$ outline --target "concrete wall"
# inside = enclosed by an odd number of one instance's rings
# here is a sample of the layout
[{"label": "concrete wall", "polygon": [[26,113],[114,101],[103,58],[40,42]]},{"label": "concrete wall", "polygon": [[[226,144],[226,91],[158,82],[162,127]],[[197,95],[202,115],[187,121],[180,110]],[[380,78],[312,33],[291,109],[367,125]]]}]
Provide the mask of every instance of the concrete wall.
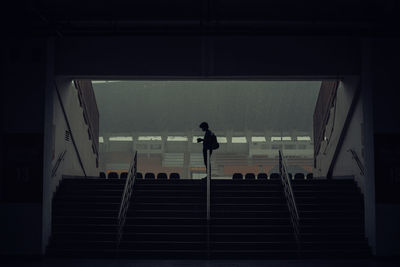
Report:
[{"label": "concrete wall", "polygon": [[[48,243],[51,234],[52,202],[53,196],[61,180],[63,175],[70,175],[85,176],[78,159],[79,152],[80,157],[87,176],[98,176],[98,169],[96,165],[96,156],[92,149],[92,142],[89,138],[88,133],[88,127],[83,118],[83,111],[78,99],[77,92],[71,80],[62,79],[57,81],[54,78],[49,80],[45,105],[46,109],[46,138],[47,144],[44,157],[46,162],[43,186],[43,233],[41,245],[41,252],[44,252]],[[59,91],[71,129],[71,131],[78,148],[76,152],[70,136],[68,142],[65,138],[65,134],[68,129],[56,91],[56,84]],[[64,158],[53,178],[51,172],[55,165],[59,156],[63,151],[67,151]]]},{"label": "concrete wall", "polygon": [[93,140],[89,139],[88,130],[89,126],[85,121],[83,115],[83,107],[80,105],[78,97],[78,92],[71,80],[66,80],[62,79],[57,81],[57,86],[60,93],[65,110],[71,129],[74,140],[78,147],[77,151],[75,151],[72,140],[68,141],[65,140],[65,133],[68,129],[56,92],[54,92],[53,99],[54,106],[53,125],[55,129],[54,144],[54,155],[55,153],[54,163],[58,156],[62,151],[67,150],[66,157],[61,167],[63,169],[59,173],[66,175],[72,175],[85,176],[79,163],[78,156],[78,152],[87,176],[98,176],[98,169],[96,166],[96,155],[93,151],[92,146]]},{"label": "concrete wall", "polygon": [[357,183],[360,188],[363,195],[365,191],[365,181],[363,175],[360,174],[360,170],[356,162],[352,157],[352,155],[349,151],[349,149],[353,149],[357,154],[360,160],[363,165],[365,164],[363,155],[364,153],[362,136],[363,118],[363,112],[362,99],[361,96],[358,100],[347,130],[343,141],[342,146],[337,157],[333,170],[333,176],[342,176],[353,175]]},{"label": "concrete wall", "polygon": [[[340,83],[337,91],[336,108],[332,108],[325,132],[325,139],[321,145],[320,152],[316,157],[317,164],[315,174],[317,176],[326,176],[333,161],[333,167],[332,176],[354,176],[355,179],[364,197],[364,210],[365,234],[374,253],[376,252],[375,198],[375,193],[373,189],[374,185],[371,182],[374,176],[369,175],[371,164],[366,164],[365,153],[372,153],[369,151],[365,152],[365,136],[369,133],[365,133],[364,122],[365,118],[364,113],[364,93],[357,97],[356,92],[358,86],[364,86],[364,84],[359,85],[357,80],[352,79],[349,81],[344,81]],[[362,176],[359,168],[348,149],[353,149],[357,154],[362,164],[367,167],[366,173]],[[350,120],[344,134],[344,138],[340,144],[339,140],[345,125],[346,118],[349,112],[354,97],[356,97],[354,110],[351,114]],[[334,160],[335,149],[339,149],[337,156]]]},{"label": "concrete wall", "polygon": [[357,166],[345,163],[348,154],[347,149],[355,147],[357,151],[361,151],[360,143],[361,137],[361,124],[363,116],[362,115],[362,102],[359,98],[356,110],[359,111],[352,114],[350,123],[351,127],[345,129],[345,143],[340,143],[339,140],[342,133],[345,127],[345,123],[354,97],[357,89],[358,83],[357,79],[353,78],[347,78],[339,83],[337,91],[335,106],[331,108],[329,118],[325,130],[325,135],[318,154],[315,155],[316,159],[315,177],[326,177],[333,160],[335,152],[339,144],[340,152],[336,162],[340,165],[334,166],[334,171],[333,175],[354,175],[357,171]]},{"label": "concrete wall", "polygon": [[[389,188],[378,188],[380,179],[394,179],[391,181],[399,181],[399,168],[400,164],[399,159],[400,135],[400,116],[398,115],[399,101],[399,94],[398,65],[400,61],[400,38],[384,38],[370,41],[370,54],[371,58],[369,70],[371,87],[371,100],[370,107],[373,118],[373,130],[374,132],[375,154],[380,156],[375,158],[376,167],[375,172],[375,183],[377,187],[376,212],[376,232],[377,254],[384,256],[400,256],[400,199],[399,194],[400,186],[398,182],[388,183]],[[386,194],[390,194],[389,200],[381,200],[378,193],[379,192]],[[382,161],[386,162],[383,171],[377,163]],[[388,173],[392,173],[392,177],[384,177]],[[389,140],[382,141],[380,138],[388,138],[389,135]],[[385,143],[390,145],[380,146]]]},{"label": "concrete wall", "polygon": [[2,65],[7,67],[2,68],[2,85],[0,101],[1,117],[1,144],[2,164],[0,182],[0,254],[23,255],[41,254],[42,218],[42,198],[43,170],[45,95],[47,71],[46,66],[48,58],[46,54],[47,46],[46,40],[41,38],[19,39],[20,38],[10,39],[6,37],[2,40],[1,59]]}]

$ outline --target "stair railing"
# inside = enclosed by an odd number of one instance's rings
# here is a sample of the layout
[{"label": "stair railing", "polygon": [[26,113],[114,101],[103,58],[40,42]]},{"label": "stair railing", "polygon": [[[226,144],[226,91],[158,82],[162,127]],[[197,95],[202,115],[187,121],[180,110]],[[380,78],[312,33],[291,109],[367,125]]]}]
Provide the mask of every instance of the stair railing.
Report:
[{"label": "stair railing", "polygon": [[136,179],[137,173],[137,151],[136,151],[132,161],[131,162],[130,166],[126,180],[123,193],[122,195],[120,207],[118,215],[118,233],[117,246],[119,247],[121,240],[126,219],[126,214],[128,210],[131,197],[133,191],[133,187]]},{"label": "stair railing", "polygon": [[210,258],[210,232],[211,214],[210,206],[211,204],[211,171],[210,156],[211,154],[209,149],[207,149],[207,195],[206,212],[207,212],[206,216],[207,222],[207,258]]},{"label": "stair railing", "polygon": [[65,155],[67,151],[68,150],[63,150],[65,151],[62,151],[59,155],[57,160],[52,170],[51,177],[57,176],[56,175],[57,171],[64,159]]},{"label": "stair railing", "polygon": [[360,173],[363,177],[365,174],[365,168],[363,164],[358,156],[357,152],[354,150],[350,148],[350,149],[346,150],[352,154],[352,158],[355,160],[358,167],[360,171]]},{"label": "stair railing", "polygon": [[210,164],[210,150],[207,150],[207,221],[210,221],[210,192],[211,175]]},{"label": "stair railing", "polygon": [[299,251],[301,247],[300,244],[301,244],[300,237],[299,220],[300,220],[298,211],[294,195],[292,188],[291,182],[289,177],[286,159],[285,159],[281,150],[279,150],[279,166],[281,181],[283,185],[284,189],[285,196],[289,211],[290,215],[291,222],[293,229],[294,234],[298,249]]}]

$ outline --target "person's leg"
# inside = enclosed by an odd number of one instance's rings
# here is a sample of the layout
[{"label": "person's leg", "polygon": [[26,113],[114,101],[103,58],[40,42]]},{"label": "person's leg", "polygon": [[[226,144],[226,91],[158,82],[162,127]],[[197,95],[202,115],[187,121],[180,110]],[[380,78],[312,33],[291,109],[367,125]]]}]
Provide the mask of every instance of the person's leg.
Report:
[{"label": "person's leg", "polygon": [[207,169],[207,150],[203,149],[203,157],[205,166]]},{"label": "person's leg", "polygon": [[211,175],[211,169],[212,171],[211,164],[211,159],[212,151],[214,150],[209,150],[210,152],[210,166],[209,164],[210,168],[210,177]]}]

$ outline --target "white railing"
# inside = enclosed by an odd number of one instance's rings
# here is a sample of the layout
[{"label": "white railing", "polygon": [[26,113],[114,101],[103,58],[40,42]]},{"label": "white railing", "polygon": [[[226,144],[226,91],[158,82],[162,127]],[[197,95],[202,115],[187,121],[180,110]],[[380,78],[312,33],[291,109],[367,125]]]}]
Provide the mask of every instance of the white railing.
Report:
[{"label": "white railing", "polygon": [[58,169],[63,161],[66,153],[67,151],[68,150],[64,150],[64,151],[60,153],[58,158],[52,170],[52,172],[51,176],[54,177],[56,176]]},{"label": "white railing", "polygon": [[131,162],[130,166],[126,180],[123,193],[122,195],[120,207],[118,215],[118,246],[120,244],[123,232],[123,230],[125,223],[127,210],[128,210],[131,197],[133,191],[133,187],[135,182],[137,170],[137,153],[136,151],[132,161]]},{"label": "white railing", "polygon": [[211,218],[210,213],[210,197],[211,193],[210,191],[211,177],[210,160],[210,150],[207,150],[207,221],[210,221]]},{"label": "white railing", "polygon": [[294,234],[296,242],[297,242],[298,250],[300,250],[301,246],[300,236],[299,215],[290,179],[288,174],[287,165],[286,159],[285,159],[281,150],[279,150],[279,167],[281,179],[282,184],[283,184],[285,196],[289,211]]},{"label": "white railing", "polygon": [[357,152],[356,151],[352,149],[350,149],[346,150],[352,154],[352,158],[355,160],[358,167],[360,171],[360,173],[363,177],[365,174],[365,168],[363,164],[358,156]]}]

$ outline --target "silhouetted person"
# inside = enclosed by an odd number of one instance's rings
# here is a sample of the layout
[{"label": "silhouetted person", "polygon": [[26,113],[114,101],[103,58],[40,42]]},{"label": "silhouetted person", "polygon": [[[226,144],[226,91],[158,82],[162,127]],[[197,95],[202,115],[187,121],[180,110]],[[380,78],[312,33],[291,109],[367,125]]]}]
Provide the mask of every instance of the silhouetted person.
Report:
[{"label": "silhouetted person", "polygon": [[[213,149],[218,149],[219,145],[217,141],[216,137],[213,132],[209,130],[209,126],[207,122],[202,122],[199,126],[205,133],[204,138],[198,138],[197,140],[198,144],[199,142],[203,142],[203,155],[204,163],[207,169],[207,150],[211,151],[210,152],[210,158],[212,153]],[[210,164],[210,174],[211,172],[211,162]]]}]

